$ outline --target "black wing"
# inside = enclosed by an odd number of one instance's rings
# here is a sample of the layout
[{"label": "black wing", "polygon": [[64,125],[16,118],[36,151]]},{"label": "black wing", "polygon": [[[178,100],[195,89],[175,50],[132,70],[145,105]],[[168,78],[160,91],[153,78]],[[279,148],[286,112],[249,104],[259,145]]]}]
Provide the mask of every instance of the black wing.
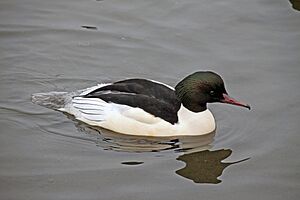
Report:
[{"label": "black wing", "polygon": [[157,117],[159,117],[173,124],[178,122],[178,118],[177,113],[179,109],[181,104],[174,91],[170,88],[164,85],[144,79],[129,79],[127,80],[119,81],[112,84],[96,89],[83,97],[90,98],[99,98],[107,102],[111,102],[120,104],[124,104],[132,107],[136,107],[140,108],[149,113]]}]

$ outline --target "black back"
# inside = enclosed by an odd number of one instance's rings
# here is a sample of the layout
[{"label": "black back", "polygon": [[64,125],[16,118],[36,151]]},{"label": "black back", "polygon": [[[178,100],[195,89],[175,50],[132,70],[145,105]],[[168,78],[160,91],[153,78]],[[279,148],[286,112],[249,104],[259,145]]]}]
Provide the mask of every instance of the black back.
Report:
[{"label": "black back", "polygon": [[149,113],[157,117],[159,117],[172,124],[178,122],[178,118],[177,113],[180,107],[181,103],[174,91],[170,88],[164,85],[144,79],[126,79],[128,80],[119,81],[112,84],[96,89],[83,97],[90,98],[99,98],[107,102],[111,102],[119,104],[124,104],[132,107],[136,107],[140,108]]}]

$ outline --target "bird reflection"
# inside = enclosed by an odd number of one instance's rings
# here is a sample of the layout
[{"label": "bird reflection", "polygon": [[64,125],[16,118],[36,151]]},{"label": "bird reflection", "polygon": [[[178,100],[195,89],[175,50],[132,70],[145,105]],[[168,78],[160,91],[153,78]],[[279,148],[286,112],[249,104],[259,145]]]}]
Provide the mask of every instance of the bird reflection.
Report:
[{"label": "bird reflection", "polygon": [[292,7],[296,10],[300,11],[300,0],[289,0],[292,5]]},{"label": "bird reflection", "polygon": [[222,175],[224,169],[232,164],[236,164],[249,159],[249,158],[234,162],[223,163],[222,160],[226,159],[232,154],[232,150],[228,149],[222,149],[220,150],[212,151],[208,150],[181,155],[176,159],[186,163],[185,167],[176,171],[176,175],[177,174],[188,179],[192,180],[196,183],[207,183],[216,184],[222,182],[217,178]]},{"label": "bird reflection", "polygon": [[[106,150],[109,150],[121,152],[151,152],[174,151],[181,154],[177,158],[176,160],[186,163],[185,167],[174,172],[178,175],[191,180],[196,183],[202,183],[217,184],[222,181],[218,179],[222,174],[224,169],[229,166],[250,159],[248,158],[234,162],[221,162],[232,154],[232,149],[210,150],[215,136],[215,132],[206,135],[196,136],[172,137],[153,137],[133,136],[116,133],[99,127],[93,127],[83,123],[76,121],[75,125],[79,131],[84,133],[88,136],[88,140],[86,137],[81,139],[93,141],[100,147]],[[127,161],[120,163],[124,165],[138,165],[143,164],[143,162],[137,161]]]}]

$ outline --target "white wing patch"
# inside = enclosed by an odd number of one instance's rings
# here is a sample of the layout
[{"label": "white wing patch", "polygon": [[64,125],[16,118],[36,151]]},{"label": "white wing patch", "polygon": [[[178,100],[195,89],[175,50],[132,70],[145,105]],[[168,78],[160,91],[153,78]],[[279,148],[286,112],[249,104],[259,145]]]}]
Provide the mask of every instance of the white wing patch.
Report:
[{"label": "white wing patch", "polygon": [[79,111],[77,114],[78,116],[75,117],[80,118],[84,118],[84,119],[96,122],[101,122],[105,121],[106,117],[109,112],[113,110],[112,106],[108,103],[98,98],[90,98],[76,97],[72,99],[72,104],[75,109]]}]

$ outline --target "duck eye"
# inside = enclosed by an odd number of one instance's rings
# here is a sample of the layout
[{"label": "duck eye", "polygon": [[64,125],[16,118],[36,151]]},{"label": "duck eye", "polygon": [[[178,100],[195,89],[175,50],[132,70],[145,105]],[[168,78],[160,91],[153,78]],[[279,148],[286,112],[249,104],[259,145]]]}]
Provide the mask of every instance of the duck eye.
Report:
[{"label": "duck eye", "polygon": [[211,90],[210,93],[211,96],[214,96],[215,95],[215,91]]}]

